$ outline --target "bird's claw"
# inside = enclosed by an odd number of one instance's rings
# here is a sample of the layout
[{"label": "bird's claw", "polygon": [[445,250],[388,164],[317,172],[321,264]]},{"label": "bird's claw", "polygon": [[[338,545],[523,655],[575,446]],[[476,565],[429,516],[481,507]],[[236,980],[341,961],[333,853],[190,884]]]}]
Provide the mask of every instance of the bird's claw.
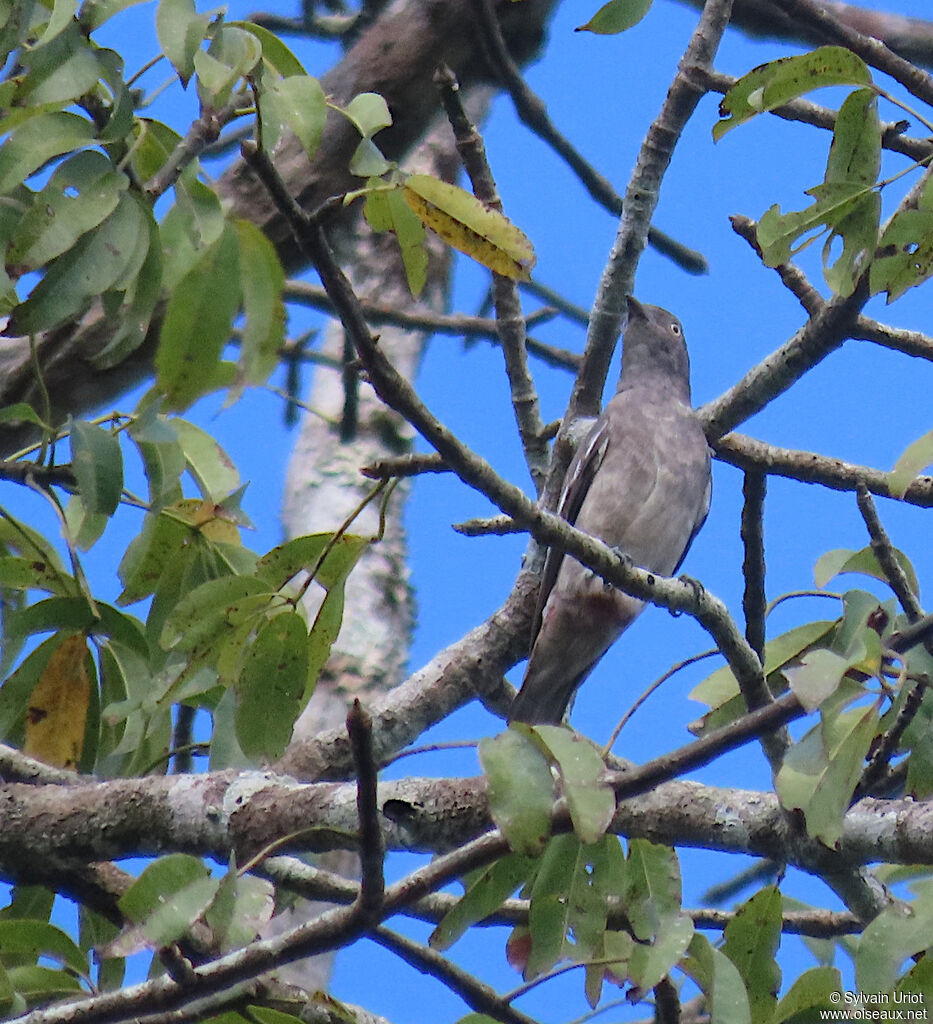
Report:
[{"label": "bird's claw", "polygon": [[[624,569],[631,569],[634,564],[632,559],[620,546],[613,546],[611,549],[620,561]],[[605,589],[610,590],[615,588],[612,585],[607,582],[605,584]]]},{"label": "bird's claw", "polygon": [[[705,592],[705,587],[700,581],[686,574],[681,574],[677,579],[682,583],[689,586],[693,591],[694,595],[694,599],[698,602]],[[682,611],[676,610],[671,610],[671,614],[676,617],[680,615]]]}]

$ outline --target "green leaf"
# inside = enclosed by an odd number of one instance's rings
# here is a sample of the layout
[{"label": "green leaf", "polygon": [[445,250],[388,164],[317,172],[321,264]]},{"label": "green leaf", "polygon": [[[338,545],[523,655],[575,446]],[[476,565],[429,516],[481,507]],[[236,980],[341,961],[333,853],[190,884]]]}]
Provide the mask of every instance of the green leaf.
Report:
[{"label": "green leaf", "polygon": [[470,881],[463,896],[443,917],[431,934],[429,942],[433,949],[443,951],[449,948],[473,925],[496,912],[505,900],[530,878],[536,866],[536,859],[512,852],[479,871]]},{"label": "green leaf", "polygon": [[280,757],[291,739],[294,723],[307,701],[308,655],[307,627],[304,620],[296,611],[276,615],[262,624],[247,650],[236,687],[238,698],[235,718],[237,739],[246,756],[271,760]]},{"label": "green leaf", "polygon": [[23,996],[29,1001],[48,1001],[55,998],[82,992],[82,987],[79,979],[64,971],[36,965],[10,968],[7,973],[10,983],[17,993]]},{"label": "green leaf", "polygon": [[36,196],[33,204],[20,221],[7,254],[7,263],[17,265],[25,269],[36,269],[70,249],[82,234],[96,227],[116,208],[121,192],[127,188],[128,178],[114,170],[110,161],[100,151],[84,150],[72,156],[57,168],[47,184]]},{"label": "green leaf", "polygon": [[[822,589],[835,576],[845,573],[860,573],[887,583],[887,578],[879,564],[874,550],[869,546],[858,551],[847,549],[836,549],[826,553],[819,558],[814,568],[814,578],[816,586]],[[898,549],[893,549],[894,555],[905,574],[914,594],[919,598],[919,582],[913,566],[907,556]]]},{"label": "green leaf", "polygon": [[534,728],[533,732],[542,742],[559,769],[571,819],[576,833],[583,843],[594,843],[603,835],[611,820],[615,810],[615,797],[613,792],[601,779],[605,766],[598,749],[589,739],[560,726],[541,725]]},{"label": "green leaf", "polygon": [[[33,16],[35,8],[35,0],[23,0],[19,3],[7,3],[0,11],[0,66],[4,65],[12,52],[26,41],[27,35],[33,23]],[[0,988],[0,1004],[3,998],[2,988]]]},{"label": "green leaf", "polygon": [[139,257],[138,244],[140,235],[147,232],[146,218],[139,203],[124,192],[113,213],[94,229],[84,234],[72,248],[55,260],[27,299],[13,311],[12,318],[15,330],[23,334],[38,333],[80,313],[92,300],[114,286]]},{"label": "green leaf", "polygon": [[238,367],[242,379],[246,384],[256,385],[264,383],[277,365],[285,333],[285,309],[282,297],[285,275],[275,250],[270,241],[256,226],[245,220],[237,220],[235,224],[239,247],[240,284],[243,300],[244,325]]},{"label": "green leaf", "polygon": [[727,955],[713,947],[703,935],[696,933],[690,944],[688,957],[682,964],[684,971],[693,978],[707,997],[706,1009],[709,1014],[710,1024],[751,1024],[752,1020],[748,997],[740,973]]},{"label": "green leaf", "polygon": [[782,897],[779,889],[772,885],[762,889],[739,907],[725,929],[723,951],[737,967],[745,983],[749,999],[752,1021],[772,1021],[781,981],[781,972],[775,958],[780,944],[782,924]]},{"label": "green leaf", "polygon": [[68,112],[56,111],[32,116],[13,131],[0,148],[0,193],[10,192],[53,157],[78,149],[92,141],[94,137],[94,126],[85,118]]},{"label": "green leaf", "polygon": [[166,506],[181,499],[182,493],[180,478],[187,465],[184,453],[176,437],[164,442],[147,441],[134,434],[131,426],[129,433],[136,445],[143,463],[149,489],[149,498],[151,510],[157,513]]},{"label": "green leaf", "polygon": [[190,651],[198,644],[224,630],[240,625],[244,616],[251,613],[257,604],[249,598],[259,598],[260,606],[271,601],[274,594],[265,581],[249,576],[227,576],[205,582],[186,595],[167,617],[160,640],[163,648]]},{"label": "green leaf", "polygon": [[359,142],[349,162],[350,173],[358,177],[378,177],[391,169],[392,165],[385,157],[377,145],[371,139],[365,138]]},{"label": "green leaf", "polygon": [[98,620],[86,597],[82,596],[51,597],[10,614],[10,631],[26,635],[61,630],[74,632],[91,629]]},{"label": "green leaf", "polygon": [[21,59],[27,70],[17,90],[16,103],[37,106],[48,104],[66,104],[93,90],[97,84],[101,71],[95,50],[69,13],[69,23],[48,42],[43,45],[21,51]]},{"label": "green leaf", "polygon": [[[329,588],[346,578],[361,553],[369,543],[368,539],[345,533],[334,541],[334,533],[322,533],[296,538],[276,547],[260,558],[256,567],[257,575],[267,580],[274,589],[281,588],[300,572],[316,570],[315,577],[322,586]],[[330,544],[330,549],[322,562],[322,556]]]},{"label": "green leaf", "polygon": [[628,963],[628,974],[633,983],[641,990],[651,989],[659,983],[682,958],[690,945],[695,933],[693,921],[688,914],[680,914],[673,918],[665,920],[656,937],[649,943],[635,943],[632,948]]},{"label": "green leaf", "polygon": [[192,532],[190,527],[168,515],[147,514],[141,532],[130,544],[118,568],[118,573],[124,589],[117,599],[117,605],[124,606],[136,602],[154,593],[166,569],[177,563],[180,555],[189,546]]},{"label": "green leaf", "polygon": [[554,783],[549,765],[538,746],[531,740],[526,729],[514,727],[496,736],[483,738],[479,745],[479,758],[488,780],[488,796],[491,816],[508,841],[511,849],[517,853],[532,857],[539,855],[548,841],[554,797]]},{"label": "green leaf", "polygon": [[78,17],[85,30],[90,32],[99,27],[116,14],[128,8],[144,1],[145,0],[83,0]]},{"label": "green leaf", "polygon": [[794,245],[795,240],[806,233],[821,229],[838,229],[856,207],[857,203],[873,195],[866,192],[866,187],[859,183],[839,182],[819,185],[806,191],[817,200],[806,210],[781,214],[779,205],[772,206],[760,219],[757,230],[757,239],[762,251],[762,258],[767,266],[775,267],[788,262],[814,240],[816,236],[809,237]]},{"label": "green leaf", "polygon": [[385,100],[381,95],[374,93],[363,93],[354,97],[342,112],[357,128],[361,136],[365,139],[369,139],[382,129],[392,124],[392,117]]},{"label": "green leaf", "polygon": [[196,858],[183,854],[171,854],[150,864],[131,887],[118,900],[120,908],[128,919],[140,927],[117,938],[108,950],[108,955],[125,955],[143,946],[154,948],[163,946],[182,938],[209,905],[220,883],[220,879],[212,878],[204,864]]},{"label": "green leaf", "polygon": [[52,0],[50,17],[36,40],[37,47],[47,44],[59,34],[69,28],[72,23],[77,7],[77,0]]},{"label": "green leaf", "polygon": [[837,114],[825,177],[825,182],[856,182],[871,187],[877,180],[881,165],[881,128],[877,110],[877,96],[873,88],[857,89],[847,97]]},{"label": "green leaf", "polygon": [[214,438],[201,428],[187,420],[175,417],[170,423],[177,437],[189,471],[206,501],[218,502],[240,486],[240,475],[229,456]]},{"label": "green leaf", "polygon": [[16,884],[9,890],[10,902],[0,910],[0,920],[19,919],[27,919],[49,921],[53,905],[55,901],[55,893],[41,885]]},{"label": "green leaf", "polygon": [[27,557],[11,555],[0,557],[0,587],[22,590],[39,589],[61,596],[77,596],[78,586],[73,577],[54,564],[38,555]]},{"label": "green leaf", "polygon": [[713,128],[713,138],[718,141],[725,133],[756,115],[782,105],[817,88],[835,85],[869,86],[872,81],[869,69],[859,57],[849,50],[838,46],[825,46],[801,56],[784,58],[759,66],[741,78],[726,94],[720,104],[720,120]]},{"label": "green leaf", "polygon": [[122,452],[118,438],[113,432],[85,421],[75,421],[71,424],[70,433],[72,456],[72,466],[84,505],[91,512],[111,517],[118,505],[123,491],[123,467]]},{"label": "green leaf", "polygon": [[262,45],[262,58],[264,66],[280,77],[302,76],[306,74],[305,70],[300,61],[282,40],[272,32],[262,26],[246,21],[230,21],[226,25],[249,32],[257,38]]},{"label": "green leaf", "polygon": [[198,80],[198,90],[202,100],[217,107],[228,101],[233,87],[240,78],[252,72],[262,55],[262,44],[254,34],[224,23],[214,34],[207,51],[198,48],[194,54],[194,65]]},{"label": "green leaf", "polygon": [[254,1019],[261,1024],[303,1024],[302,1018],[268,1007],[250,1005],[248,1009],[250,1020]]},{"label": "green leaf", "polygon": [[888,483],[893,496],[902,498],[917,475],[921,470],[933,463],[933,431],[930,431],[909,445],[898,458],[892,470],[888,475]]},{"label": "green leaf", "polygon": [[[837,620],[818,620],[794,628],[766,643],[764,671],[767,677],[781,669],[836,628]],[[713,709],[714,713],[704,717],[701,730],[691,729],[695,732],[705,732],[734,720],[735,714],[716,715],[716,711],[727,707],[740,693],[738,684],[730,668],[726,665],[717,670],[696,686],[689,695],[691,699],[703,702]],[[744,705],[737,712],[742,713]]]},{"label": "green leaf", "polygon": [[666,923],[681,915],[681,875],[676,851],[671,848],[640,839],[634,839],[629,842],[629,849],[626,864],[623,900],[634,937],[641,941],[647,941],[662,931]]},{"label": "green leaf", "polygon": [[162,325],[156,363],[158,385],[165,395],[168,408],[181,411],[218,385],[221,353],[230,336],[232,323],[240,301],[238,245],[235,231],[229,225],[215,244],[211,246],[190,272],[176,286],[169,299]]},{"label": "green leaf", "polygon": [[601,947],[606,918],[607,894],[619,888],[622,863],[618,840],[613,836],[604,836],[597,844],[583,844],[572,834],[555,836],[547,846],[532,886],[529,919],[531,946],[524,972],[526,978],[536,977],[566,956],[581,962],[591,959]]},{"label": "green leaf", "polygon": [[284,131],[289,130],[295,135],[308,157],[313,157],[319,144],[327,113],[327,105],[323,89],[316,78],[303,74],[280,78],[263,76],[260,94],[260,112],[263,148],[271,152]]},{"label": "green leaf", "polygon": [[909,904],[899,901],[890,903],[867,925],[860,938],[855,958],[855,974],[858,988],[865,993],[889,993],[896,983],[901,966],[907,958],[921,953],[930,947],[933,934],[933,885],[928,881],[917,884],[917,894]]},{"label": "green leaf", "polygon": [[652,0],[612,0],[605,4],[584,24],[577,27],[574,31],[588,31],[599,34],[615,34],[620,33],[632,27],[642,20],[652,6]]},{"label": "green leaf", "polygon": [[[407,203],[399,190],[374,187],[366,195],[364,214],[368,223],[376,231],[392,231],[398,239],[409,289],[413,297],[419,297],[426,281],[428,258],[425,246],[426,233],[423,224]],[[370,185],[377,186],[374,181]]]},{"label": "green leaf", "polygon": [[[808,1011],[825,1009],[830,1010],[839,1005],[838,1000],[843,991],[841,975],[838,969],[828,966],[823,966],[810,969],[797,978],[789,990],[780,1000],[771,1019],[771,1024],[781,1024],[785,1021],[794,1019]],[[814,1019],[810,1016],[800,1018],[801,1022]]]},{"label": "green leaf", "polygon": [[132,151],[132,165],[138,178],[143,181],[147,181],[161,169],[181,139],[179,135],[162,122],[140,117],[135,120],[133,128]]},{"label": "green leaf", "polygon": [[786,669],[784,675],[803,706],[808,712],[812,712],[837,690],[843,678],[848,671],[860,658],[847,658],[829,649],[819,648],[803,654],[800,664]]},{"label": "green leaf", "polygon": [[933,210],[929,209],[930,197],[930,187],[928,183],[919,202],[920,208],[916,209],[910,208],[897,210],[879,240],[879,252],[871,266],[869,284],[871,295],[887,291],[887,303],[892,302],[910,288],[919,285],[933,274]]},{"label": "green leaf", "polygon": [[187,84],[194,71],[194,59],[206,34],[209,23],[209,18],[196,12],[194,0],[159,0],[156,16],[156,29],[159,42],[163,52],[175,69],[183,85]]},{"label": "green leaf", "polygon": [[782,806],[789,810],[802,810],[805,816],[808,834],[823,841],[828,847],[834,847],[842,833],[844,816],[861,773],[871,743],[877,731],[878,717],[876,707],[871,706],[831,715],[823,713],[821,724],[810,731],[787,752],[775,782],[775,787]]},{"label": "green leaf", "polygon": [[89,967],[87,958],[66,933],[46,921],[10,918],[0,921],[0,957],[8,964],[10,957],[26,956],[35,961],[41,956],[51,957],[86,978],[89,974]]},{"label": "green leaf", "polygon": [[275,905],[273,885],[268,881],[251,875],[239,876],[235,863],[231,863],[229,870],[222,880],[211,904],[204,915],[206,922],[219,942],[221,952],[226,952],[243,947],[257,938],[260,930],[271,919]]}]

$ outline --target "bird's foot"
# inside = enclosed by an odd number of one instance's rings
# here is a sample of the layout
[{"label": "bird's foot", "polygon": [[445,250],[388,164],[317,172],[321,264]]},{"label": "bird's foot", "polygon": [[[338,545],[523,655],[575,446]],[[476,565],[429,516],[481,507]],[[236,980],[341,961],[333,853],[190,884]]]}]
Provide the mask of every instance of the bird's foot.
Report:
[{"label": "bird's foot", "polygon": [[[705,593],[705,587],[700,581],[686,574],[681,574],[678,578],[679,581],[690,587],[693,591],[695,600],[698,602]],[[680,615],[681,611],[672,609],[671,614],[676,617]]]},{"label": "bird's foot", "polygon": [[[618,557],[624,568],[631,569],[634,564],[632,559],[628,553],[618,546],[614,546],[611,550]],[[612,585],[604,581],[604,589],[609,590],[615,589]]]}]

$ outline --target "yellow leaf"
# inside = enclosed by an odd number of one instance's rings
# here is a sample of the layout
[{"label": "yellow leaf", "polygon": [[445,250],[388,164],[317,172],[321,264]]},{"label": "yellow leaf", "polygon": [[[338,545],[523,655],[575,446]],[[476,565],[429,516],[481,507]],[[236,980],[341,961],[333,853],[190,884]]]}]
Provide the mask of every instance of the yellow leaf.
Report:
[{"label": "yellow leaf", "polygon": [[173,504],[173,508],[190,518],[190,525],[199,530],[206,537],[214,542],[241,545],[242,543],[238,526],[225,517],[223,506],[209,500],[193,499],[183,499]]},{"label": "yellow leaf", "polygon": [[501,213],[486,207],[472,195],[457,187],[426,175],[410,175],[403,185],[404,198],[416,215],[446,242],[495,272],[513,279],[528,280],[535,261],[533,246],[525,234]]},{"label": "yellow leaf", "polygon": [[87,642],[84,634],[77,634],[66,638],[52,654],[29,699],[26,718],[24,752],[48,764],[63,768],[76,769],[82,753],[90,694],[90,684],[86,668]]}]

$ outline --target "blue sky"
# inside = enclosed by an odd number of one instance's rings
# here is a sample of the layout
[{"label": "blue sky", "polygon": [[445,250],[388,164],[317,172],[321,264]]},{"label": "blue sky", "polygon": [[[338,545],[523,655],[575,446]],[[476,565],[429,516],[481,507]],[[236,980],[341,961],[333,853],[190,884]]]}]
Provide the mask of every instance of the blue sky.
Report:
[{"label": "blue sky", "polygon": [[[729,226],[730,213],[758,217],[774,202],[786,210],[806,206],[805,190],[821,181],[830,136],[817,130],[763,116],[712,143],[718,97],[704,99],[681,141],[663,186],[655,224],[708,256],[710,274],[692,278],[649,249],[638,268],[636,295],[674,311],[683,321],[691,353],[695,404],[712,400],[791,335],[804,319],[797,302]],[[616,38],[572,32],[599,4],[566,0],[553,21],[545,54],[528,72],[529,83],[545,99],[553,119],[621,192],[649,122],[655,116],[698,15],[691,7],[659,0],[641,25]],[[740,429],[766,440],[888,469],[907,444],[928,430],[932,369],[927,363],[850,341],[793,389]],[[419,616],[410,665],[417,667],[491,613],[505,596],[518,568],[524,542],[521,538],[466,539],[452,532],[450,523],[490,511],[487,502],[448,477],[418,480],[407,512]],[[529,234],[538,252],[537,278],[586,308],[591,303],[616,227],[613,217],[596,207],[557,158],[517,122],[508,99],[499,99],[483,134],[507,214]],[[515,433],[499,352],[483,341],[466,350],[457,339],[442,337],[431,342],[419,383],[422,395],[437,415],[511,479],[530,489]],[[812,586],[812,565],[826,550],[868,543],[853,497],[771,478],[766,515],[769,597]],[[601,742],[637,694],[674,662],[711,645],[696,623],[651,608],[602,662],[577,699],[572,723]],[[249,545],[264,551],[282,539],[276,514],[292,435],[283,426],[279,399],[261,391],[218,415],[218,402],[203,402],[193,415],[225,445],[251,486],[244,505],[259,529]],[[386,1015],[395,1023],[454,1020],[465,1011],[460,1001],[371,944],[360,944],[339,960],[334,995]],[[713,513],[683,567],[741,615],[741,552],[738,534],[742,474],[716,463]],[[635,717],[616,748],[623,756],[645,760],[690,739],[685,726],[703,711],[686,695],[716,664],[706,663],[675,676]],[[878,508],[892,537],[913,559],[923,586],[933,568],[922,511],[881,501]],[[154,4],[146,3],[111,22],[112,41],[132,67],[150,58]],[[716,67],[736,76],[765,61],[798,51],[789,44],[757,41],[729,32]],[[572,973],[521,1005],[545,1021],[569,1020],[583,1010],[580,975]],[[454,951],[497,985],[507,989],[520,981],[502,962],[503,935],[465,939]],[[721,759],[701,776],[713,784],[769,787],[769,777],[756,748]],[[685,904],[694,905],[703,889],[744,865],[692,851],[684,855]],[[929,289],[918,289],[887,311],[876,298],[867,311],[900,327],[929,327]],[[431,732],[430,740],[475,738],[498,727],[483,710],[471,706]],[[561,416],[572,383],[568,375],[533,364],[546,420]],[[468,752],[403,761],[395,771],[416,774],[475,773],[476,757]],[[485,273],[460,261],[452,307],[472,313],[488,287]],[[831,601],[790,601],[776,614],[771,633],[836,612]],[[580,329],[558,320],[533,332],[543,340],[580,351],[584,340]],[[325,71],[332,49],[289,40],[312,74]],[[113,549],[101,552],[93,578],[104,594],[116,594]],[[155,114],[180,125],[186,106],[175,91],[161,98]],[[815,246],[801,259],[813,282],[822,287]],[[825,890],[793,880],[788,890],[824,900]],[[887,0],[876,7],[916,14],[910,0]],[[233,2],[230,16],[242,17],[255,7]],[[896,121],[903,112],[882,106],[882,118]],[[803,963],[794,943],[789,972]],[[411,864],[400,856],[391,865],[396,873]],[[814,97],[838,105],[840,93]],[[851,577],[839,589],[868,584]],[[279,13],[296,12],[278,0]]]}]

